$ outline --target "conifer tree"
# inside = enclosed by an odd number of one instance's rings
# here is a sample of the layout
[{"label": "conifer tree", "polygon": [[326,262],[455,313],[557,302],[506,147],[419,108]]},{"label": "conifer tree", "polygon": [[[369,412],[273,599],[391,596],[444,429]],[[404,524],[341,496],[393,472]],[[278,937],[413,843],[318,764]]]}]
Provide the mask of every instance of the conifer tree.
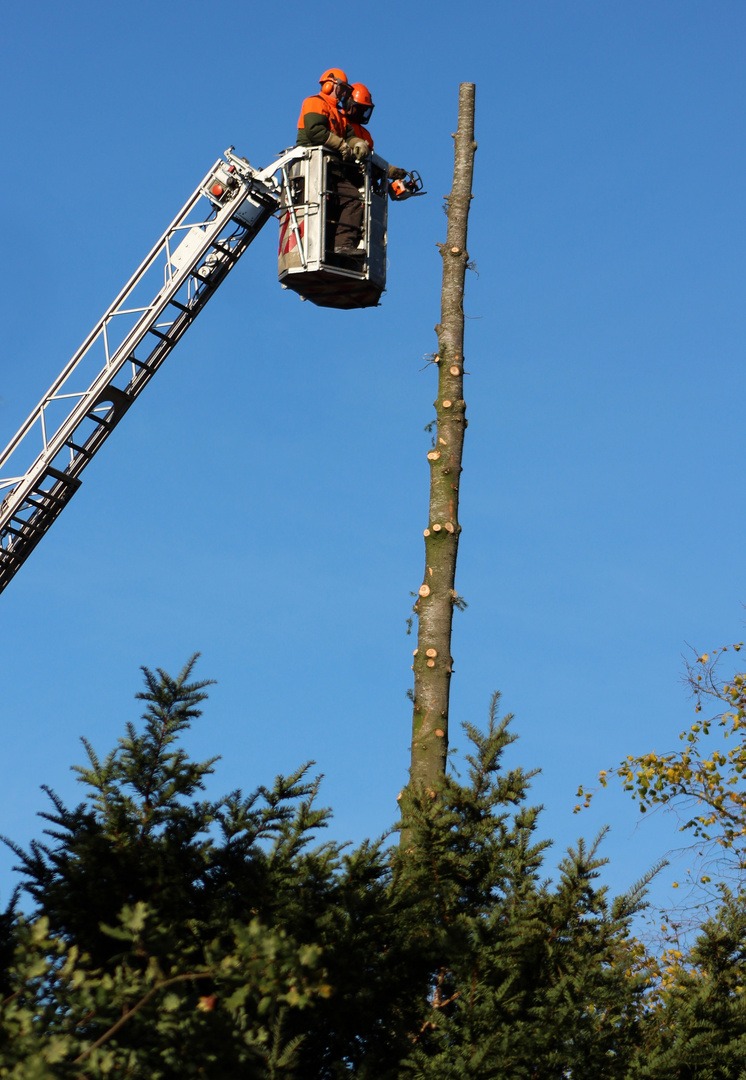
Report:
[{"label": "conifer tree", "polygon": [[[5,956],[15,948],[15,959],[0,975],[9,991],[0,1025],[0,1078],[14,1046],[20,1063],[24,1058],[86,1064],[80,1075],[96,1076],[132,1060],[135,1077],[232,1076],[289,1076],[319,1080],[359,1067],[383,1078],[401,1054],[424,999],[428,965],[419,946],[408,941],[406,923],[392,920],[387,893],[391,875],[381,843],[365,843],[349,854],[337,844],[318,841],[330,813],[316,807],[318,785],[305,766],[246,797],[238,790],[215,802],[201,796],[216,759],[193,763],[179,741],[198,716],[208,683],[191,681],[194,658],[177,677],[145,669],[143,730],[130,724],[115,750],[102,759],[86,741],[87,765],[76,769],[88,798],[71,810],[48,788],[54,809],[44,814],[47,838],[25,850],[11,843],[35,908],[33,925],[18,918],[6,927]],[[313,1000],[317,1006],[312,1024],[302,1017]]]},{"label": "conifer tree", "polygon": [[147,671],[142,730],[131,724],[113,752],[102,759],[88,746],[88,764],[77,771],[89,798],[72,811],[55,798],[45,841],[17,851],[27,891],[37,907],[27,921],[17,913],[4,924],[4,998],[0,1007],[0,1078],[18,1080],[121,1076],[152,1079],[249,1077],[261,1080],[413,1080],[417,1077],[623,1077],[639,1037],[645,975],[636,969],[628,923],[641,901],[640,889],[612,903],[596,882],[602,860],[582,844],[565,858],[557,886],[540,881],[548,843],[535,839],[539,809],[526,803],[531,774],[503,763],[515,738],[495,699],[486,732],[469,725],[468,777],[442,777],[434,799],[425,789],[407,789],[403,816],[415,840],[412,853],[369,841],[350,851],[318,839],[329,813],[316,807],[318,785],[303,768],[246,797],[238,790],[219,800],[204,798],[203,787],[216,762],[191,762],[180,739],[197,717],[207,683],[192,681],[192,661],[177,678]]},{"label": "conifer tree", "polygon": [[430,996],[430,1007],[400,1075],[415,1080],[482,1080],[539,1077],[624,1078],[635,1048],[647,981],[646,974],[632,971],[635,945],[630,938],[630,922],[642,906],[646,879],[612,903],[596,881],[605,860],[597,857],[598,841],[589,848],[582,842],[562,860],[557,888],[539,880],[547,843],[534,840],[539,808],[524,805],[531,773],[501,768],[503,754],[515,737],[509,732],[510,717],[497,721],[498,696],[494,698],[486,734],[466,725],[475,752],[469,756],[469,784],[448,777],[439,783],[435,798],[408,789],[404,797],[404,820],[413,841],[399,857],[402,876],[418,880],[427,935],[439,939]]},{"label": "conifer tree", "polygon": [[709,1078],[737,1080],[746,1074],[746,896],[734,894],[722,886],[720,907],[714,916],[706,921],[690,950],[668,949],[660,959],[656,994],[644,1018],[641,1043],[630,1071],[631,1080],[702,1080]]}]

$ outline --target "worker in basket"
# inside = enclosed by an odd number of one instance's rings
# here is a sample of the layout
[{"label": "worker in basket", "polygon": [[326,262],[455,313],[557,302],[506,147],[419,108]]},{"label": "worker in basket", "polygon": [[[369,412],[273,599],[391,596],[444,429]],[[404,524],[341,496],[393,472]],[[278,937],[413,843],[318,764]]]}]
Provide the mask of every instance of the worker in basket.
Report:
[{"label": "worker in basket", "polygon": [[[369,123],[374,107],[370,91],[363,83],[354,83],[351,88],[351,92],[344,107],[344,112],[352,131],[352,135],[348,135],[347,140],[358,160],[363,160],[373,151],[374,141],[370,133],[364,125]],[[408,174],[406,170],[392,165],[388,166],[388,177],[389,181],[403,180]]]},{"label": "worker in basket", "polygon": [[335,254],[346,256],[363,254],[358,248],[361,235],[363,212],[363,203],[360,195],[358,158],[347,140],[354,132],[343,110],[348,101],[352,89],[343,70],[333,68],[325,70],[320,79],[320,93],[304,99],[298,123],[297,143],[301,146],[325,146],[337,156],[329,159],[327,178],[330,190],[330,204],[327,218],[331,235],[326,239]]}]

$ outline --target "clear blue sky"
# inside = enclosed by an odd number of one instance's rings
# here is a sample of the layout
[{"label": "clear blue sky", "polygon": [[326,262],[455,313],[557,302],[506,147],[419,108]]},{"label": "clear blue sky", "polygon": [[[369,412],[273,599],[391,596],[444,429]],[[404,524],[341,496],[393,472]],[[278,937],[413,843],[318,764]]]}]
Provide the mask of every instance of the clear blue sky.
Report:
[{"label": "clear blue sky", "polygon": [[[210,165],[229,143],[259,165],[293,142],[299,106],[327,66],[340,66],[373,89],[376,146],[390,161],[421,171],[429,196],[390,209],[388,290],[379,309],[342,313],[317,309],[278,288],[275,225],[269,225],[87,471],[80,492],[0,599],[0,709],[3,731],[0,831],[23,843],[39,834],[44,782],[73,802],[81,791],[68,767],[82,759],[81,734],[105,753],[138,711],[139,664],[177,670],[193,651],[202,651],[199,674],[219,680],[188,748],[197,756],[222,755],[211,792],[253,787],[311,757],[319,763],[338,838],[378,834],[393,821],[408,762],[412,638],[404,633],[411,597],[422,578],[434,373],[421,359],[436,348],[444,194],[449,190],[459,81],[477,83],[477,156],[469,249],[478,269],[467,282],[467,429],[458,587],[471,606],[455,617],[451,744],[463,747],[457,724],[484,719],[492,689],[501,689],[521,739],[510,760],[543,770],[533,789],[556,850],[610,821],[608,882],[621,890],[677,840],[671,820],[642,823],[622,793],[607,791],[586,816],[572,816],[575,789],[625,754],[672,747],[693,715],[679,676],[687,643],[701,650],[743,637],[744,565],[744,78],[746,6],[731,0],[439,2],[311,9],[306,4],[214,5],[183,0],[47,3],[7,8],[2,43],[3,260],[0,444],[6,443]],[[10,895],[13,857],[1,851],[0,902]],[[655,887],[664,900],[672,872]]]}]

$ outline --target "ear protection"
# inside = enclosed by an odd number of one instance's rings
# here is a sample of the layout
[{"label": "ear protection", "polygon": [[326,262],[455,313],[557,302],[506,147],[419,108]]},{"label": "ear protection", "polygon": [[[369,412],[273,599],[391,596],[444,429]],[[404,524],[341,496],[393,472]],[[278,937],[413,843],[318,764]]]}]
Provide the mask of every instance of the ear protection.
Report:
[{"label": "ear protection", "polygon": [[[347,87],[347,77],[345,72],[340,69],[330,68],[324,71],[319,81],[322,93],[329,96],[335,96],[339,101],[340,97],[339,89],[341,85]],[[335,93],[335,87],[337,88]]]}]

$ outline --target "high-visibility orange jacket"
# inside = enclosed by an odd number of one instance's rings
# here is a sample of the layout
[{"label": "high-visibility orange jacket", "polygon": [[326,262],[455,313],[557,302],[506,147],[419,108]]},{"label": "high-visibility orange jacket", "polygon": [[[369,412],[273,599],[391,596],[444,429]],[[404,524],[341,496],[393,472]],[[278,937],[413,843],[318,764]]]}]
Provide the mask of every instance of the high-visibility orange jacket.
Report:
[{"label": "high-visibility orange jacket", "polygon": [[354,136],[365,140],[368,144],[372,152],[374,145],[374,141],[369,131],[361,125],[351,121],[349,121],[350,126],[353,130]]},{"label": "high-visibility orange jacket", "polygon": [[297,144],[303,146],[313,146],[324,145],[330,131],[344,139],[351,130],[348,121],[339,111],[336,98],[320,93],[304,99],[298,122]]}]

